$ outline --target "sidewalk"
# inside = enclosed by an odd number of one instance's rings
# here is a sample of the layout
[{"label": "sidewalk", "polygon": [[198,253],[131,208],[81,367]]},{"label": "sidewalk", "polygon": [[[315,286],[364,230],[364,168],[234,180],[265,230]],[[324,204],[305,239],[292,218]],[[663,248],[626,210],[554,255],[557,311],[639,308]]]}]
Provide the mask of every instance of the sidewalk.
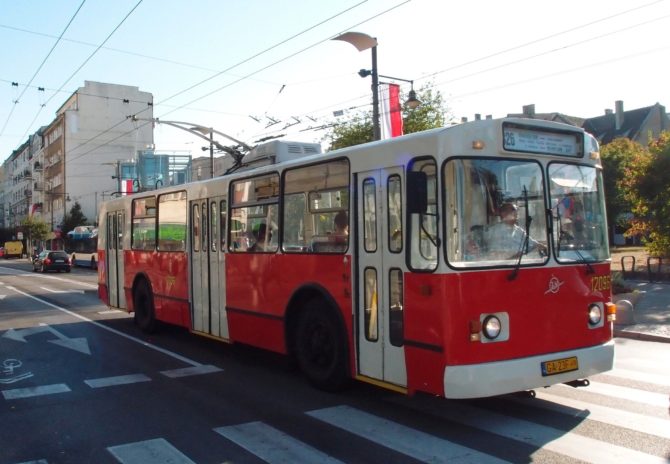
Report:
[{"label": "sidewalk", "polygon": [[635,323],[630,325],[614,325],[614,335],[618,337],[670,343],[670,283],[664,283],[640,281],[628,281],[631,287],[643,294],[634,308],[634,315]]}]

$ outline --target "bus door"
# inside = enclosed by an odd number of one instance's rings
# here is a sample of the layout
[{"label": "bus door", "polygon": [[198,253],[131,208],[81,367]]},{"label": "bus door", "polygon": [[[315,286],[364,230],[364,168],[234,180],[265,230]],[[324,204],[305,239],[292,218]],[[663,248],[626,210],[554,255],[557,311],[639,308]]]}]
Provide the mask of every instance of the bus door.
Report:
[{"label": "bus door", "polygon": [[225,245],[225,196],[207,199],[195,200],[190,204],[191,218],[191,294],[193,330],[225,338],[229,337],[225,309],[225,255],[223,250]]},{"label": "bus door", "polygon": [[123,211],[108,212],[106,220],[107,221],[106,244],[107,242],[106,259],[106,267],[107,285],[109,296],[109,305],[118,308],[126,308],[125,294],[123,289],[124,275],[123,248],[123,239],[125,220],[125,215]]},{"label": "bus door", "polygon": [[359,374],[402,386],[407,384],[403,340],[403,275],[406,269],[403,252],[403,199],[404,178],[402,166],[388,169],[364,172],[357,174],[357,218],[356,237],[358,260],[357,336],[359,359]]},{"label": "bus door", "polygon": [[209,199],[209,245],[208,249],[209,271],[209,292],[211,313],[211,334],[218,337],[229,338],[226,311],[225,261],[226,228],[226,195]]}]

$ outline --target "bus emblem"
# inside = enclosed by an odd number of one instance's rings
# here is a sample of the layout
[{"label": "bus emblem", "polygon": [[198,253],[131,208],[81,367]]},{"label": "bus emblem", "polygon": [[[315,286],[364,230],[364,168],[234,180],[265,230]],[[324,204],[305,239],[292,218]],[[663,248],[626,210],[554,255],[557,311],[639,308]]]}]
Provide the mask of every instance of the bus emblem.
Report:
[{"label": "bus emblem", "polygon": [[549,281],[549,285],[547,290],[546,290],[544,294],[552,293],[555,294],[559,292],[560,288],[564,283],[565,282],[561,281],[556,277],[552,275],[552,277]]}]

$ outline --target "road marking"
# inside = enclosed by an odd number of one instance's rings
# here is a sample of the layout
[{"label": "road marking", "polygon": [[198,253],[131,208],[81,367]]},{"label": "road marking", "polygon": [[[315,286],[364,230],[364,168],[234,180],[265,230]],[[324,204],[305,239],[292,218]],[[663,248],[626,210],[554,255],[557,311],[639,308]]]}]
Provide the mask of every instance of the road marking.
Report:
[{"label": "road marking", "polygon": [[91,355],[91,354],[86,337],[69,338],[52,327],[46,324],[41,323],[36,327],[30,327],[18,330],[12,329],[7,330],[3,335],[3,338],[7,338],[12,340],[27,343],[25,337],[38,333],[48,331],[55,335],[59,340],[47,340],[51,343],[80,352],[84,354]]},{"label": "road marking", "polygon": [[134,342],[183,362],[192,366],[200,366],[203,364],[173,352],[127,334],[85,317],[79,314],[61,307],[35,296],[12,287],[6,287],[10,288],[16,292],[34,300],[42,303],[52,308],[65,313],[73,317],[91,324],[101,329]]},{"label": "road marking", "polygon": [[605,375],[648,383],[661,386],[670,386],[670,376],[668,375],[656,374],[631,370],[618,368],[602,373]]},{"label": "road marking", "polygon": [[642,414],[626,411],[550,394],[548,390],[543,391],[536,391],[536,398],[541,401],[531,401],[520,399],[512,400],[522,405],[539,408],[574,417],[578,417],[632,430],[670,440],[670,421],[666,419],[653,417]]},{"label": "road marking", "polygon": [[69,392],[71,391],[67,385],[63,384],[53,384],[51,385],[37,386],[17,389],[5,390],[1,391],[6,400],[22,399],[25,398]]},{"label": "road marking", "polygon": [[1,296],[0,294],[0,300],[4,300],[7,295],[2,294]]},{"label": "road marking", "polygon": [[128,374],[130,375],[125,375],[102,378],[83,380],[87,385],[92,388],[99,388],[145,382],[151,381],[151,378],[143,374]]},{"label": "road marking", "polygon": [[338,406],[314,411],[306,413],[310,416],[388,448],[409,456],[420,461],[434,463],[501,463],[508,462],[498,458],[452,442],[364,412],[348,406]]},{"label": "road marking", "polygon": [[212,373],[222,371],[222,369],[212,365],[201,365],[192,367],[169,370],[159,372],[163,375],[170,378],[177,378]]},{"label": "road marking", "polygon": [[270,464],[315,463],[327,463],[334,464],[342,462],[272,427],[261,422],[251,422],[244,424],[215,428],[214,431]]},{"label": "road marking", "polygon": [[166,463],[175,464],[196,464],[173,446],[166,440],[162,438],[109,447],[107,449],[114,457],[119,462],[123,464],[162,464]]},{"label": "road marking", "polygon": [[10,384],[14,383],[33,377],[32,372],[18,373],[18,375],[15,371],[21,368],[23,363],[17,359],[10,358],[6,359],[2,362],[2,367],[1,374],[6,378],[0,378],[0,384]]},{"label": "road marking", "polygon": [[74,293],[83,294],[86,292],[83,290],[56,290],[45,287],[40,286],[40,289],[47,291],[51,293],[61,294]]},{"label": "road marking", "polygon": [[[594,393],[644,404],[666,408],[668,407],[668,394],[655,393],[631,388],[591,381],[589,387],[583,391],[586,393]],[[563,384],[555,386],[561,389],[574,388]]]},{"label": "road marking", "polygon": [[394,399],[390,401],[399,403],[423,413],[459,423],[509,439],[528,444],[541,449],[561,454],[581,461],[597,463],[604,462],[612,464],[628,464],[632,462],[639,464],[649,463],[660,464],[667,464],[667,461],[663,458],[584,436],[577,433],[555,428],[497,413],[460,402],[451,401],[443,407],[436,407],[436,402],[422,397],[414,399],[410,404]]},{"label": "road marking", "polygon": [[[0,274],[4,274],[11,277],[18,276],[22,277],[41,278],[46,279],[57,280],[62,282],[66,282],[70,284],[74,284],[94,289],[98,288],[98,284],[92,284],[72,279],[67,279],[51,275],[39,274],[32,273],[28,272],[16,272],[17,270],[12,268],[0,267]],[[10,271],[9,273],[4,271]]]}]

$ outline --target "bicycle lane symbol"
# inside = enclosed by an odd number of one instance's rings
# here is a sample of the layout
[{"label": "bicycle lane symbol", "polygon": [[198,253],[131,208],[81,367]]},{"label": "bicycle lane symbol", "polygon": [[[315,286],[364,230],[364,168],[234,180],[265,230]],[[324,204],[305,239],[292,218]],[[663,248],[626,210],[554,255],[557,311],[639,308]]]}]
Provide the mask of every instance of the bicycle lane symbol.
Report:
[{"label": "bicycle lane symbol", "polygon": [[15,383],[34,376],[31,372],[18,373],[22,365],[21,361],[17,359],[13,359],[5,359],[0,365],[0,384],[10,384]]}]

